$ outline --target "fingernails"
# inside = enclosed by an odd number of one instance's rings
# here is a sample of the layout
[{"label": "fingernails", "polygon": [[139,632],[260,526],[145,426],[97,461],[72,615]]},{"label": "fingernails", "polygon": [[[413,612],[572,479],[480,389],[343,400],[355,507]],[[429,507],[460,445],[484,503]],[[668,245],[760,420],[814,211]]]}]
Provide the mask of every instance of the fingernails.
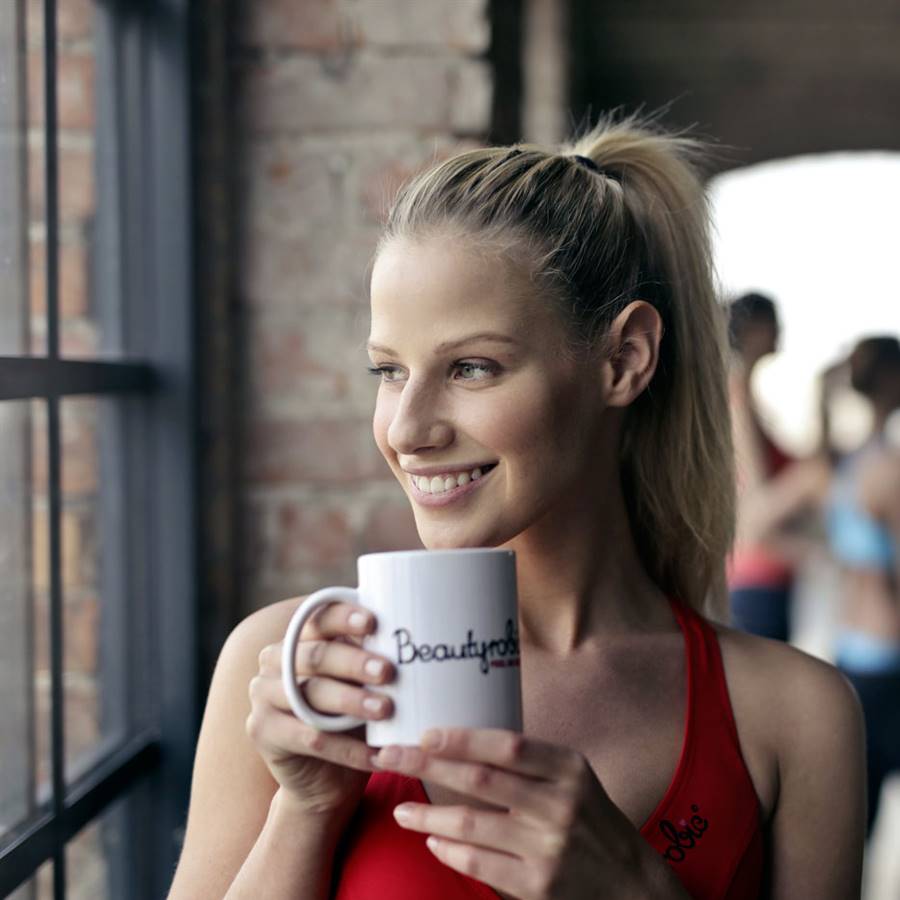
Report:
[{"label": "fingernails", "polygon": [[439,750],[443,747],[445,739],[444,732],[439,729],[432,729],[425,732],[421,739],[420,745],[425,750]]},{"label": "fingernails", "polygon": [[351,628],[358,630],[364,630],[368,624],[369,618],[365,613],[358,611],[354,611],[348,618],[348,623]]},{"label": "fingernails", "polygon": [[394,816],[397,820],[402,822],[409,821],[412,816],[412,809],[407,805],[398,805],[393,812]]},{"label": "fingernails", "polygon": [[367,675],[377,678],[383,674],[385,667],[384,661],[377,659],[370,659],[365,662],[364,669]]},{"label": "fingernails", "polygon": [[371,697],[366,697],[363,701],[362,705],[367,710],[374,713],[380,713],[384,707],[384,702],[381,698]]}]

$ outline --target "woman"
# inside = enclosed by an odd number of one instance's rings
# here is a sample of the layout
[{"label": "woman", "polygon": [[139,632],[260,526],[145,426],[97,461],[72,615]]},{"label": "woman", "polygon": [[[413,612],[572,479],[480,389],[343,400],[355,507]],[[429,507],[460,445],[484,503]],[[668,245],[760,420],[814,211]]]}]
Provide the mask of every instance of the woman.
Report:
[{"label": "woman", "polygon": [[[866,720],[868,814],[867,831],[875,824],[882,784],[890,772],[900,770],[900,549],[900,451],[887,440],[888,419],[900,406],[900,342],[894,337],[868,337],[857,344],[848,361],[850,385],[870,401],[874,415],[870,436],[860,449],[846,457],[838,466],[828,508],[828,536],[831,550],[842,571],[843,622],[837,639],[836,660],[858,692]],[[837,380],[832,376],[825,384],[833,388]]]},{"label": "woman", "polygon": [[[768,296],[749,292],[729,303],[729,338],[733,353],[729,376],[729,392],[739,493],[742,498],[756,489],[765,489],[769,481],[790,465],[791,460],[774,441],[763,426],[753,398],[752,377],[759,360],[776,351],[779,329],[775,304]],[[777,544],[768,536],[765,540],[739,541],[729,561],[728,574],[731,611],[735,624],[750,633],[786,641],[789,635],[789,609],[793,572],[790,562],[778,551]]]},{"label": "woman", "polygon": [[[460,154],[412,180],[396,199],[372,269],[370,358],[381,382],[374,414],[374,439],[411,502],[425,547],[503,546],[516,550],[519,585],[525,735],[489,730],[437,732],[423,748],[368,749],[356,735],[322,734],[292,717],[280,688],[279,643],[297,599],[254,612],[228,639],[217,666],[199,739],[185,845],[170,897],[362,898],[471,897],[845,898],[858,895],[864,810],[861,717],[852,691],[838,671],[789,647],[712,625],[701,613],[717,614],[725,604],[724,563],[732,532],[733,488],[721,317],[711,286],[704,198],[690,159],[695,145],[631,121],[601,124],[559,153],[527,147],[479,149]],[[366,611],[338,604],[328,607],[303,635],[296,665],[311,704],[326,712],[387,716],[391,709],[377,687],[392,677],[389,665],[357,646],[374,621]],[[481,468],[481,486],[459,502],[423,504],[427,478]]]}]

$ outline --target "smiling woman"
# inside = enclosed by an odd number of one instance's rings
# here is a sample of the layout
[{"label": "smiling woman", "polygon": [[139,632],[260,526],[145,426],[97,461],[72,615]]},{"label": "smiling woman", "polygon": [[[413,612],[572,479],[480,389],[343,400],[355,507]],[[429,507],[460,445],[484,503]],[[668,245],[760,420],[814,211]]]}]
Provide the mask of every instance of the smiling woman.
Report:
[{"label": "smiling woman", "polygon": [[[298,601],[279,603],[249,617],[228,640],[211,691],[197,761],[185,849],[172,897],[204,897],[202,873],[226,821],[239,824],[243,843],[231,842],[228,897],[335,897],[339,900],[492,897],[573,900],[598,896],[743,900],[805,896],[835,900],[858,896],[864,813],[861,721],[853,691],[833,668],[798,651],[714,624],[724,607],[724,563],[733,532],[734,487],[725,375],[724,322],[714,297],[708,253],[706,206],[695,163],[697,144],[633,119],[606,120],[563,148],[485,148],[462,153],[413,178],[397,195],[372,265],[370,363],[380,381],[373,419],[375,441],[410,502],[426,548],[503,547],[516,553],[524,733],[490,729],[440,730],[424,736],[421,746],[369,749],[356,734],[323,732],[294,718],[283,692],[279,641]],[[369,654],[358,640],[376,627],[371,612],[337,602],[306,624],[293,666],[312,707],[375,721],[392,715],[390,700],[378,687],[397,677],[392,661]],[[252,707],[243,744],[227,740],[238,728],[236,699],[249,682]],[[820,834],[830,835],[827,865],[819,852]]]}]

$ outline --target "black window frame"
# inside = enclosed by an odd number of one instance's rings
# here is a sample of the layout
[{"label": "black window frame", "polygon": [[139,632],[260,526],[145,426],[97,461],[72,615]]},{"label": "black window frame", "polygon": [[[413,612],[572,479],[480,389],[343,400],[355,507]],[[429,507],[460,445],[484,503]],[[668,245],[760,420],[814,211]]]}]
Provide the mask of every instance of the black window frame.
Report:
[{"label": "black window frame", "polygon": [[[123,895],[137,899],[165,896],[180,849],[198,720],[196,379],[194,306],[192,298],[189,0],[95,0],[97,22],[114,60],[115,75],[97,73],[96,93],[116,109],[107,126],[116,132],[96,135],[117,147],[110,195],[119,206],[122,298],[114,298],[122,358],[78,360],[59,357],[59,186],[58,182],[56,0],[44,0],[44,52],[47,356],[0,356],[0,401],[41,400],[47,409],[50,588],[51,751],[52,803],[0,850],[0,896],[5,896],[32,877],[48,859],[53,863],[55,900],[66,897],[66,843],[133,788],[142,787],[142,815],[129,817],[128,847],[140,847],[123,868]],[[152,714],[144,724],[67,788],[64,773],[62,603],[60,509],[60,407],[64,398],[85,394],[112,400],[121,417],[123,439],[113,477],[124,481],[126,497],[145,497],[148,505],[127,515],[124,543],[142,563],[131,571],[122,559],[115,583],[125,589],[108,599],[128,607],[128,641],[146,642],[150,673],[130,673],[127,702],[140,702],[152,693]]]}]

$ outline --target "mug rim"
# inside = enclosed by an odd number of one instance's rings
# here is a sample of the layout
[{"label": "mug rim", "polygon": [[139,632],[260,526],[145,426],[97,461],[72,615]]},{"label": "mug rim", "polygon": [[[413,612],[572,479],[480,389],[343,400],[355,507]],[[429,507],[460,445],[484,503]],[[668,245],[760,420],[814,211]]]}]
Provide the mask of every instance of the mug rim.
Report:
[{"label": "mug rim", "polygon": [[395,551],[380,551],[362,554],[358,558],[358,560],[381,557],[403,558],[440,555],[491,555],[500,554],[515,557],[515,551],[501,548],[494,548],[490,547],[482,548],[450,548],[401,550]]}]

